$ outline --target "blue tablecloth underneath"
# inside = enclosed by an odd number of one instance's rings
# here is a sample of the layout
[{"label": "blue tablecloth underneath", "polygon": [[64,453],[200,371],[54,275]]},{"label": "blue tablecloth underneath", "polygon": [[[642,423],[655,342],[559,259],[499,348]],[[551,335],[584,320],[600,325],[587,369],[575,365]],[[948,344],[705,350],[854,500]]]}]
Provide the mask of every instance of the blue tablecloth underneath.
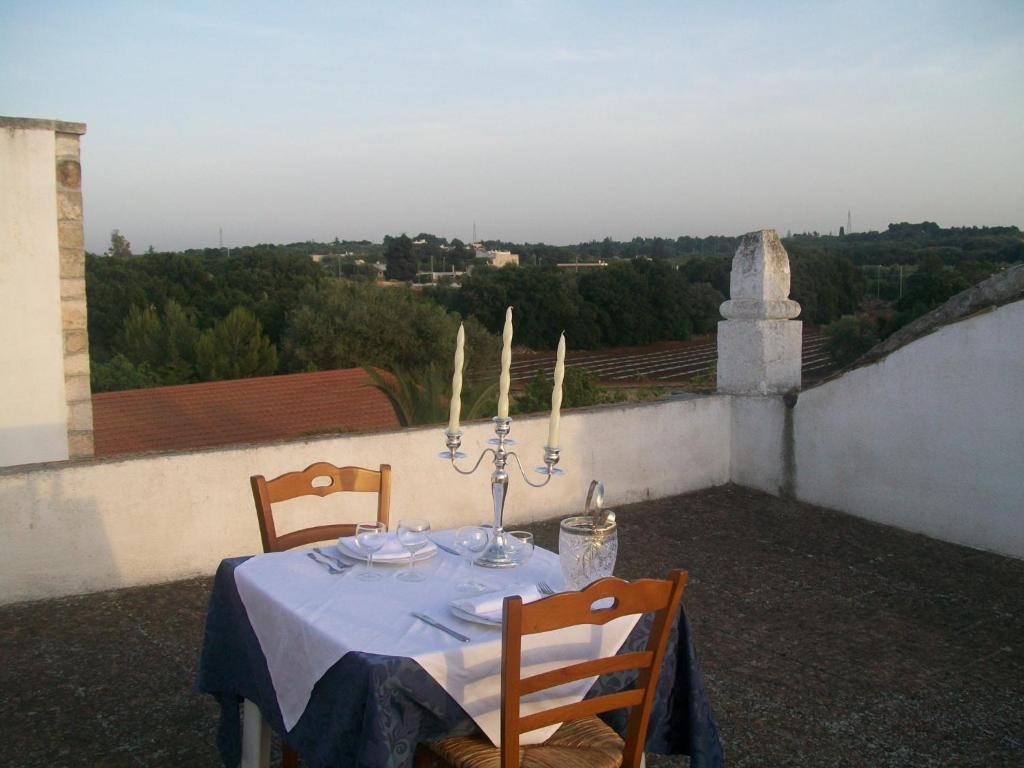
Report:
[{"label": "blue tablecloth underneath", "polygon": [[[272,728],[284,737],[308,765],[316,767],[410,768],[418,742],[454,735],[480,734],[477,726],[448,693],[412,659],[359,652],[346,653],[316,684],[305,712],[290,732],[285,732],[267,664],[236,587],[233,570],[248,558],[224,559],[217,572],[208,611],[197,680],[198,691],[216,696],[222,709],[217,743],[225,766],[238,766],[241,755],[240,699],[248,699],[258,706]],[[657,687],[646,745],[648,753],[691,755],[691,768],[715,768],[723,765],[720,741],[695,653],[685,610],[681,608],[673,627]],[[636,671],[601,676],[588,697],[628,689],[635,681]],[[622,652],[642,650],[649,634],[651,616],[645,616],[627,639]],[[602,716],[614,728],[624,734],[628,711],[622,710]]]}]

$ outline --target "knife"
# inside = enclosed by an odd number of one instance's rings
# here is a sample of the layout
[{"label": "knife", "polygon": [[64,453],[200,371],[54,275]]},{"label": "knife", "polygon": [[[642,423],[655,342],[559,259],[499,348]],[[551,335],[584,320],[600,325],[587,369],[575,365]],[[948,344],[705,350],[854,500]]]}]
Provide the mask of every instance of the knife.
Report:
[{"label": "knife", "polygon": [[412,616],[435,628],[444,632],[456,639],[462,642],[467,643],[471,641],[470,638],[457,632],[434,620],[424,614],[417,612],[411,612]]},{"label": "knife", "polygon": [[446,552],[461,557],[461,555],[458,551],[431,538],[431,542],[435,544],[437,547]]}]

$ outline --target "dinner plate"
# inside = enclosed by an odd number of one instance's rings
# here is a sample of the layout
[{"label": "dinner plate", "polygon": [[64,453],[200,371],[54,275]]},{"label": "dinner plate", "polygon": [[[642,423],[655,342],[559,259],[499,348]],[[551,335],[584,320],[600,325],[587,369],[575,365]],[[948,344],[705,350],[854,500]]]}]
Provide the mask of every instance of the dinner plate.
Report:
[{"label": "dinner plate", "polygon": [[449,602],[449,609],[452,614],[459,618],[473,623],[498,627],[502,626],[501,620],[496,620],[486,617],[476,615],[458,608]]},{"label": "dinner plate", "polygon": [[[346,557],[364,562],[368,561],[367,555],[358,549],[358,546],[350,547],[346,542],[342,541],[336,547],[341,554]],[[374,565],[408,565],[409,561],[408,555],[404,555],[398,558],[381,558],[379,555],[374,557]],[[421,562],[436,556],[439,550],[437,548],[433,548],[416,553],[413,558],[414,562]]]}]

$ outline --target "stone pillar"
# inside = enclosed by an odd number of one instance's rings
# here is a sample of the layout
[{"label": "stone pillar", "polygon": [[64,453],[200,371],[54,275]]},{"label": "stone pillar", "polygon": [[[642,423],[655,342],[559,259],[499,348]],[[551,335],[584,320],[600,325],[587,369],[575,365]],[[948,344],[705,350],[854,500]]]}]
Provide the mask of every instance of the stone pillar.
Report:
[{"label": "stone pillar", "polygon": [[70,458],[94,455],[94,444],[87,320],[84,241],[80,154],[80,138],[86,127],[72,124],[73,129],[68,131],[69,124],[61,123],[56,126],[55,147],[58,241],[60,261],[61,298],[64,362],[65,392],[68,409],[68,445]]},{"label": "stone pillar", "polygon": [[85,125],[54,120],[0,117],[0,344],[0,466],[49,461],[93,455],[93,429],[87,330],[81,179],[79,144]]},{"label": "stone pillar", "polygon": [[801,380],[802,323],[792,319],[799,315],[800,305],[789,299],[790,281],[789,257],[774,230],[763,230],[745,235],[733,259],[730,281],[730,299],[722,304],[720,311],[725,320],[718,323],[718,357],[717,380],[719,392],[729,394],[781,394],[800,388]]}]

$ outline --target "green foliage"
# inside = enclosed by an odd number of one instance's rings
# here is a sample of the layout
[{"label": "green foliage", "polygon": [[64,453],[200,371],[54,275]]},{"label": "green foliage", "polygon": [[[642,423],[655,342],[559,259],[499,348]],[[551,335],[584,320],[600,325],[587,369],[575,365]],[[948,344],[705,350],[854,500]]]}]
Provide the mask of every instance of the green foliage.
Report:
[{"label": "green foliage", "polygon": [[[323,370],[368,365],[390,370],[422,370],[452,357],[458,320],[435,303],[425,299],[404,288],[382,288],[369,285],[329,282],[304,293],[297,308],[290,313],[282,351],[289,370]],[[497,342],[477,323],[467,322],[466,356],[468,376],[474,376],[483,361],[482,354],[485,350],[491,365],[496,357]]]},{"label": "green foliage", "polygon": [[420,372],[413,373],[399,369],[385,376],[371,367],[364,366],[364,370],[373,382],[372,386],[382,392],[388,399],[401,427],[438,423],[447,419],[447,411],[445,403],[445,376],[437,369],[432,367]]},{"label": "green foliage", "polygon": [[409,281],[415,277],[417,270],[417,261],[410,238],[403,233],[399,238],[385,238],[385,259],[387,267],[386,275],[387,279]]},{"label": "green foliage", "polygon": [[134,364],[124,355],[119,353],[107,362],[99,362],[91,364],[91,390],[96,393],[159,386],[163,383],[159,375],[146,362],[139,365]]},{"label": "green foliage", "polygon": [[[427,292],[428,296],[461,315],[476,318],[491,332],[498,334],[503,326],[505,307],[515,306],[515,341],[533,349],[549,349],[554,347],[562,330],[575,350],[614,345],[634,345],[689,337],[696,316],[703,319],[707,313],[707,295],[692,294],[684,275],[670,264],[640,260],[614,264],[577,275],[545,267],[475,269],[459,289],[438,288]],[[696,309],[691,304],[691,298],[698,298]]]},{"label": "green foliage", "polygon": [[589,271],[579,276],[579,292],[595,317],[599,335],[598,345],[617,346],[641,345],[664,340],[685,340],[692,331],[692,322],[688,309],[688,284],[684,275],[671,265],[659,262],[637,260],[616,263],[606,268]]},{"label": "green foliage", "polygon": [[196,346],[196,363],[199,376],[205,381],[245,378],[272,375],[277,369],[277,350],[268,337],[263,334],[261,324],[254,314],[243,307],[237,307],[223,320],[218,322],[214,328],[203,333]]},{"label": "green foliage", "polygon": [[821,325],[827,324],[840,316],[854,312],[860,305],[864,292],[861,274],[849,260],[833,254],[818,252],[807,252],[791,256],[791,297],[801,305],[801,318],[806,322]]},{"label": "green foliage", "polygon": [[[372,381],[372,385],[387,397],[400,425],[405,427],[441,423],[448,420],[451,394],[450,375],[432,366],[423,371],[414,372],[398,369],[391,373],[383,373],[364,365],[365,371]],[[462,397],[463,404],[462,419],[482,418],[486,414],[495,413],[497,401],[497,383],[474,385],[470,383],[463,388]]]},{"label": "green foliage", "polygon": [[[933,255],[924,259],[918,268],[911,273],[907,279],[903,296],[896,304],[896,312],[884,326],[882,336],[890,335],[903,326],[939,306],[956,294],[970,287],[970,283],[961,270],[947,267],[938,256]],[[985,267],[973,262],[967,262],[967,273],[973,276],[986,273]]]},{"label": "green foliage", "polygon": [[830,324],[824,329],[828,338],[825,345],[826,352],[837,366],[846,366],[854,361],[878,343],[879,339],[877,326],[873,319],[863,314],[845,315],[838,320]]},{"label": "green foliage", "polygon": [[125,260],[86,256],[86,275],[90,352],[93,360],[104,361],[121,351],[121,331],[132,307],[163,307],[174,300],[201,330],[210,328],[237,306],[243,306],[255,313],[272,342],[279,343],[288,310],[294,308],[302,291],[323,279],[320,267],[305,256],[274,252],[262,253],[254,249],[228,257],[215,248],[205,252],[183,253],[158,253]]},{"label": "green foliage", "polygon": [[717,329],[717,323],[721,320],[720,307],[725,300],[724,295],[708,283],[695,283],[688,286],[688,292],[687,303],[694,334],[708,334],[715,333]]},{"label": "green foliage", "polygon": [[196,348],[200,335],[195,323],[174,300],[169,300],[165,306],[163,316],[159,316],[153,306],[142,309],[136,306],[131,308],[124,326],[122,347],[125,356],[136,365],[145,365],[159,376],[160,383],[168,385],[186,383],[195,379]]},{"label": "green foliage", "polygon": [[118,229],[114,229],[111,233],[111,244],[105,255],[111,257],[121,259],[129,259],[132,255],[130,242],[127,239]]},{"label": "green foliage", "polygon": [[1018,227],[960,227],[942,228],[935,223],[927,221],[915,224],[906,222],[889,224],[887,230],[853,233],[845,231],[842,237],[821,236],[816,233],[805,233],[786,238],[784,243],[791,256],[799,256],[809,252],[828,253],[847,258],[856,266],[867,265],[915,265],[924,261],[928,256],[937,255],[947,264],[954,265],[967,260],[981,262],[1010,263],[1024,260],[1024,241]]},{"label": "green foliage", "polygon": [[[605,390],[600,387],[596,375],[583,368],[569,367],[564,371],[562,408],[574,408],[612,402],[619,402],[625,399],[624,393],[614,390]],[[529,381],[520,394],[516,396],[511,409],[513,413],[532,413],[550,410],[553,380],[548,378],[542,371],[538,370],[534,377]]]}]

